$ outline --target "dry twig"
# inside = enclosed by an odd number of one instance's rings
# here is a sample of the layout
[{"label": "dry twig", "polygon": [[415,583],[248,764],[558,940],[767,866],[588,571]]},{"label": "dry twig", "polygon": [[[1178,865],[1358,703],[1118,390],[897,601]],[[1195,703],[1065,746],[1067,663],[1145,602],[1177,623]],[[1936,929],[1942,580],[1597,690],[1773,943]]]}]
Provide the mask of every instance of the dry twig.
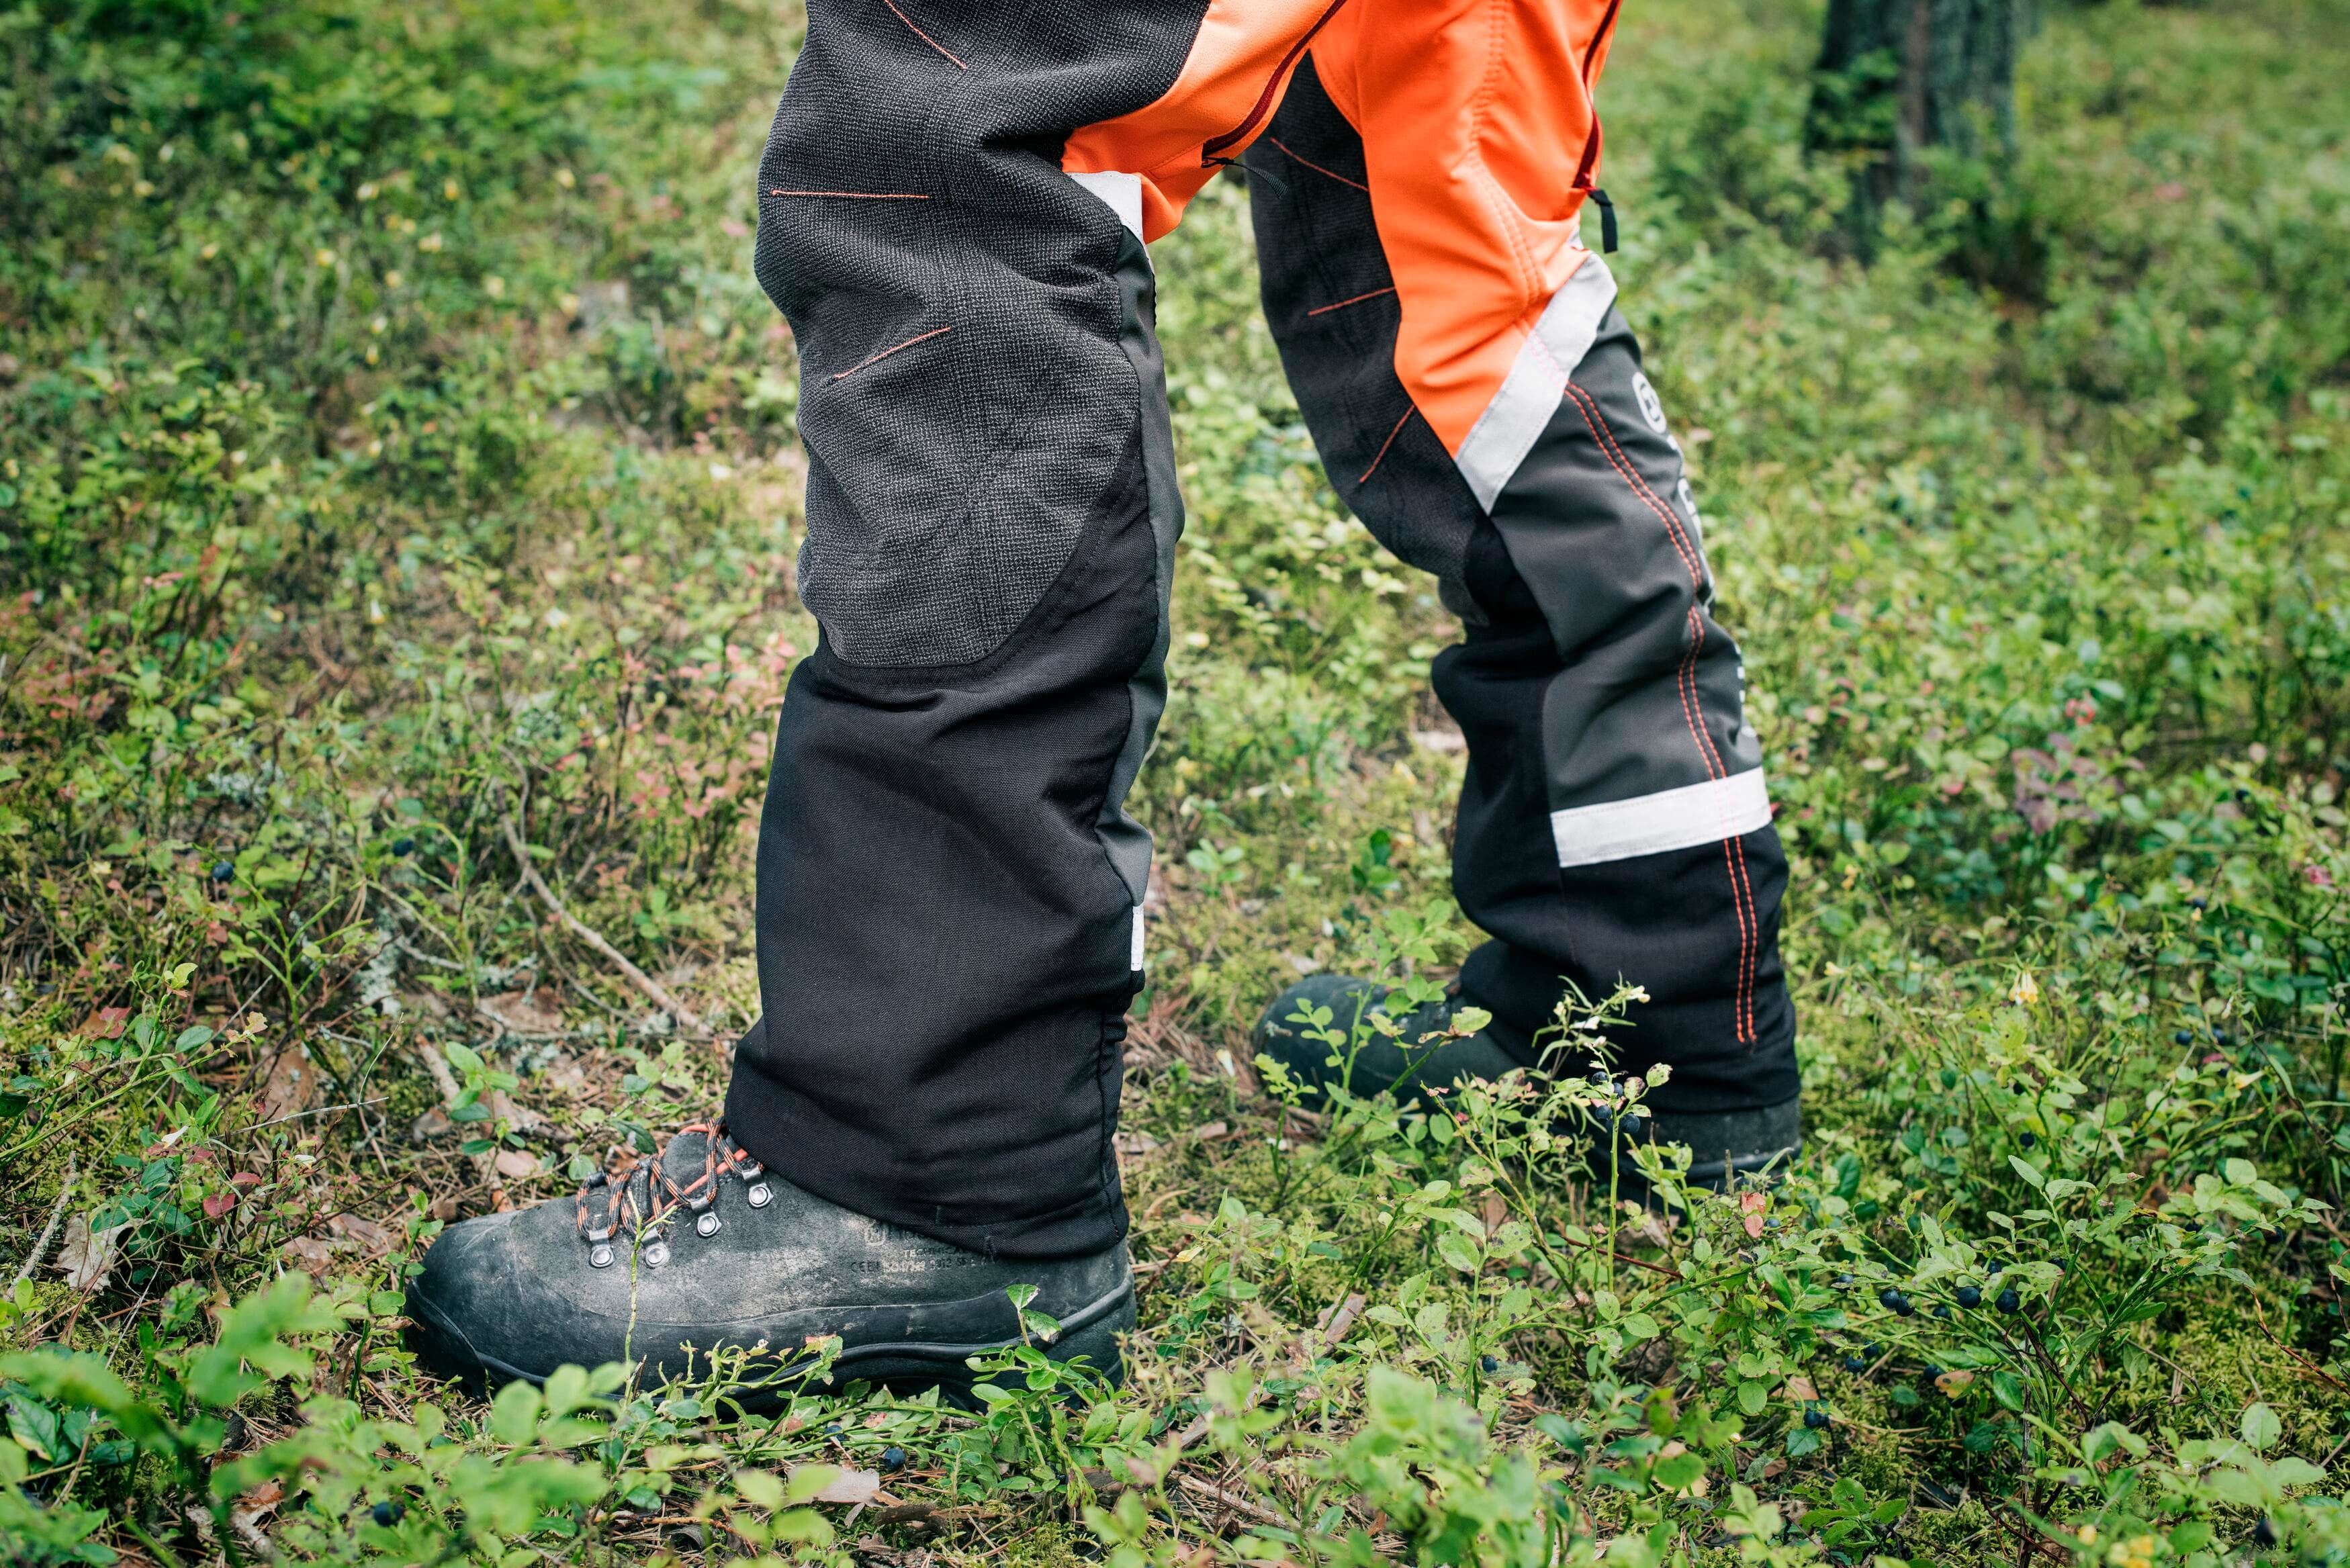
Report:
[{"label": "dry twig", "polygon": [[64,1180],[48,1220],[22,1267],[12,1281],[10,1290],[30,1279],[37,1271],[54,1241],[68,1207],[78,1172],[74,1158],[69,1155]]},{"label": "dry twig", "polygon": [[673,1019],[681,1032],[698,1037],[707,1037],[710,1032],[696,1014],[681,1002],[657,981],[636,965],[598,932],[572,915],[538,875],[523,837],[511,819],[500,822],[505,840],[527,886],[565,928],[613,965],[637,990]]}]

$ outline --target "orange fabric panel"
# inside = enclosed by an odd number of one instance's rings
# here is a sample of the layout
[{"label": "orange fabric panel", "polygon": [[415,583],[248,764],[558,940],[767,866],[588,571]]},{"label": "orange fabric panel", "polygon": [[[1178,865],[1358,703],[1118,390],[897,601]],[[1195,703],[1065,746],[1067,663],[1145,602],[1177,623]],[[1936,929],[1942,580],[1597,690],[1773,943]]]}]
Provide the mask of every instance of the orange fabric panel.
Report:
[{"label": "orange fabric panel", "polygon": [[1069,172],[1131,171],[1141,179],[1145,238],[1154,240],[1175,228],[1188,202],[1216,173],[1221,161],[1235,159],[1268,121],[1308,43],[1350,0],[1212,0],[1175,85],[1159,99],[1129,114],[1084,128],[1067,139],[1061,165]]},{"label": "orange fabric panel", "polygon": [[1604,60],[1616,0],[1357,0],[1326,26],[1311,48],[1322,84],[1363,139],[1375,220],[1398,290],[1400,314],[1397,372],[1448,451],[1455,452],[1495,392],[1546,302],[1586,257],[1576,233],[1584,190],[1597,180],[1597,122],[1588,89]]}]

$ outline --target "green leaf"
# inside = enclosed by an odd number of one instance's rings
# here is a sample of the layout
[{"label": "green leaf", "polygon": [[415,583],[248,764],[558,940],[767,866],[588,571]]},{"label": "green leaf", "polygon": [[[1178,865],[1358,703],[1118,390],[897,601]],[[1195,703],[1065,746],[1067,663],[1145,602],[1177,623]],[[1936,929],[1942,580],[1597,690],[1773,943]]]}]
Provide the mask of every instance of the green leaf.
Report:
[{"label": "green leaf", "polygon": [[46,1461],[56,1463],[61,1456],[61,1439],[57,1415],[37,1401],[24,1395],[12,1393],[7,1397],[6,1406],[11,1431],[19,1444]]},{"label": "green leaf", "polygon": [[1703,1476],[1706,1468],[1703,1459],[1695,1452],[1686,1452],[1656,1461],[1650,1472],[1652,1482],[1660,1489],[1674,1491],[1687,1490]]},{"label": "green leaf", "polygon": [[2045,1189],[2046,1179],[2040,1169],[2017,1156],[2010,1155],[2007,1159],[2012,1168],[2029,1183],[2036,1189]]},{"label": "green leaf", "polygon": [[2240,1425],[2240,1434],[2246,1444],[2256,1450],[2265,1450],[2273,1445],[2282,1435],[2282,1421],[2273,1410],[2264,1403],[2254,1402],[2244,1410]]},{"label": "green leaf", "polygon": [[1461,1272],[1473,1275],[1481,1270],[1483,1262],[1479,1249],[1461,1234],[1449,1230],[1438,1233],[1435,1249],[1445,1262]]},{"label": "green leaf", "polygon": [[520,1380],[508,1384],[498,1395],[493,1404],[491,1424],[493,1435],[501,1442],[513,1448],[529,1443],[536,1430],[544,1403],[543,1397],[536,1386]]}]

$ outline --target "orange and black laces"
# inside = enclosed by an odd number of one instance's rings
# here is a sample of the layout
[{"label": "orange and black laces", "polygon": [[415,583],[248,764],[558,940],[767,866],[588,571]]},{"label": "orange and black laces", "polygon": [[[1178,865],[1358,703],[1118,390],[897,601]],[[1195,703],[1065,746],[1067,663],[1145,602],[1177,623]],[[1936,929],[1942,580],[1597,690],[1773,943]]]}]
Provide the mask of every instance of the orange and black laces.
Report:
[{"label": "orange and black laces", "polygon": [[[667,1262],[668,1246],[660,1232],[680,1212],[691,1215],[697,1233],[707,1238],[721,1228],[714,1204],[722,1176],[731,1175],[748,1184],[747,1199],[753,1208],[763,1208],[773,1199],[762,1163],[733,1141],[721,1123],[691,1123],[678,1129],[654,1157],[590,1178],[577,1195],[577,1230],[590,1249],[590,1266],[604,1269],[615,1261],[614,1241],[619,1236],[653,1234],[642,1255],[649,1267]],[[669,1173],[669,1155],[681,1137],[700,1137],[702,1168],[689,1180],[681,1182]]]}]

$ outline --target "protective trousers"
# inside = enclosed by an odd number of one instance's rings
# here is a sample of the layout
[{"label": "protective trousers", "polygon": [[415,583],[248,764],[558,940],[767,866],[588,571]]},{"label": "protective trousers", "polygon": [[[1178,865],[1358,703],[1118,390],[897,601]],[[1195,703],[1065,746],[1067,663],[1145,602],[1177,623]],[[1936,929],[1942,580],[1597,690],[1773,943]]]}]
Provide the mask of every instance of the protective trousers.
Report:
[{"label": "protective trousers", "polygon": [[1221,167],[1246,158],[1268,322],[1333,484],[1386,546],[1437,577],[1467,637],[1436,661],[1435,689],[1465,733],[1469,763],[1453,848],[1456,897],[1485,933],[1460,981],[1530,1064],[1564,987],[1645,986],[1621,1064],[1672,1064],[1661,1105],[1692,1111],[1773,1106],[1798,1092],[1776,938],[1784,875],[1733,642],[1715,622],[1700,515],[1605,263],[1578,234],[1601,151],[1592,90],[1607,50],[1617,0],[1114,0],[1105,8],[929,0],[816,0],[760,168],[757,275],[796,335],[808,493],[798,589],[822,636],[793,676],[779,725],[758,853],[757,950],[764,1017],[740,1044],[726,1116],[735,1137],[788,1179],[847,1208],[1003,1257],[1087,1253],[1126,1229],[1113,1152],[1127,1006],[1142,980],[1149,836],[1122,808],[1159,717],[1180,503],[1145,242],[1165,234]]}]

